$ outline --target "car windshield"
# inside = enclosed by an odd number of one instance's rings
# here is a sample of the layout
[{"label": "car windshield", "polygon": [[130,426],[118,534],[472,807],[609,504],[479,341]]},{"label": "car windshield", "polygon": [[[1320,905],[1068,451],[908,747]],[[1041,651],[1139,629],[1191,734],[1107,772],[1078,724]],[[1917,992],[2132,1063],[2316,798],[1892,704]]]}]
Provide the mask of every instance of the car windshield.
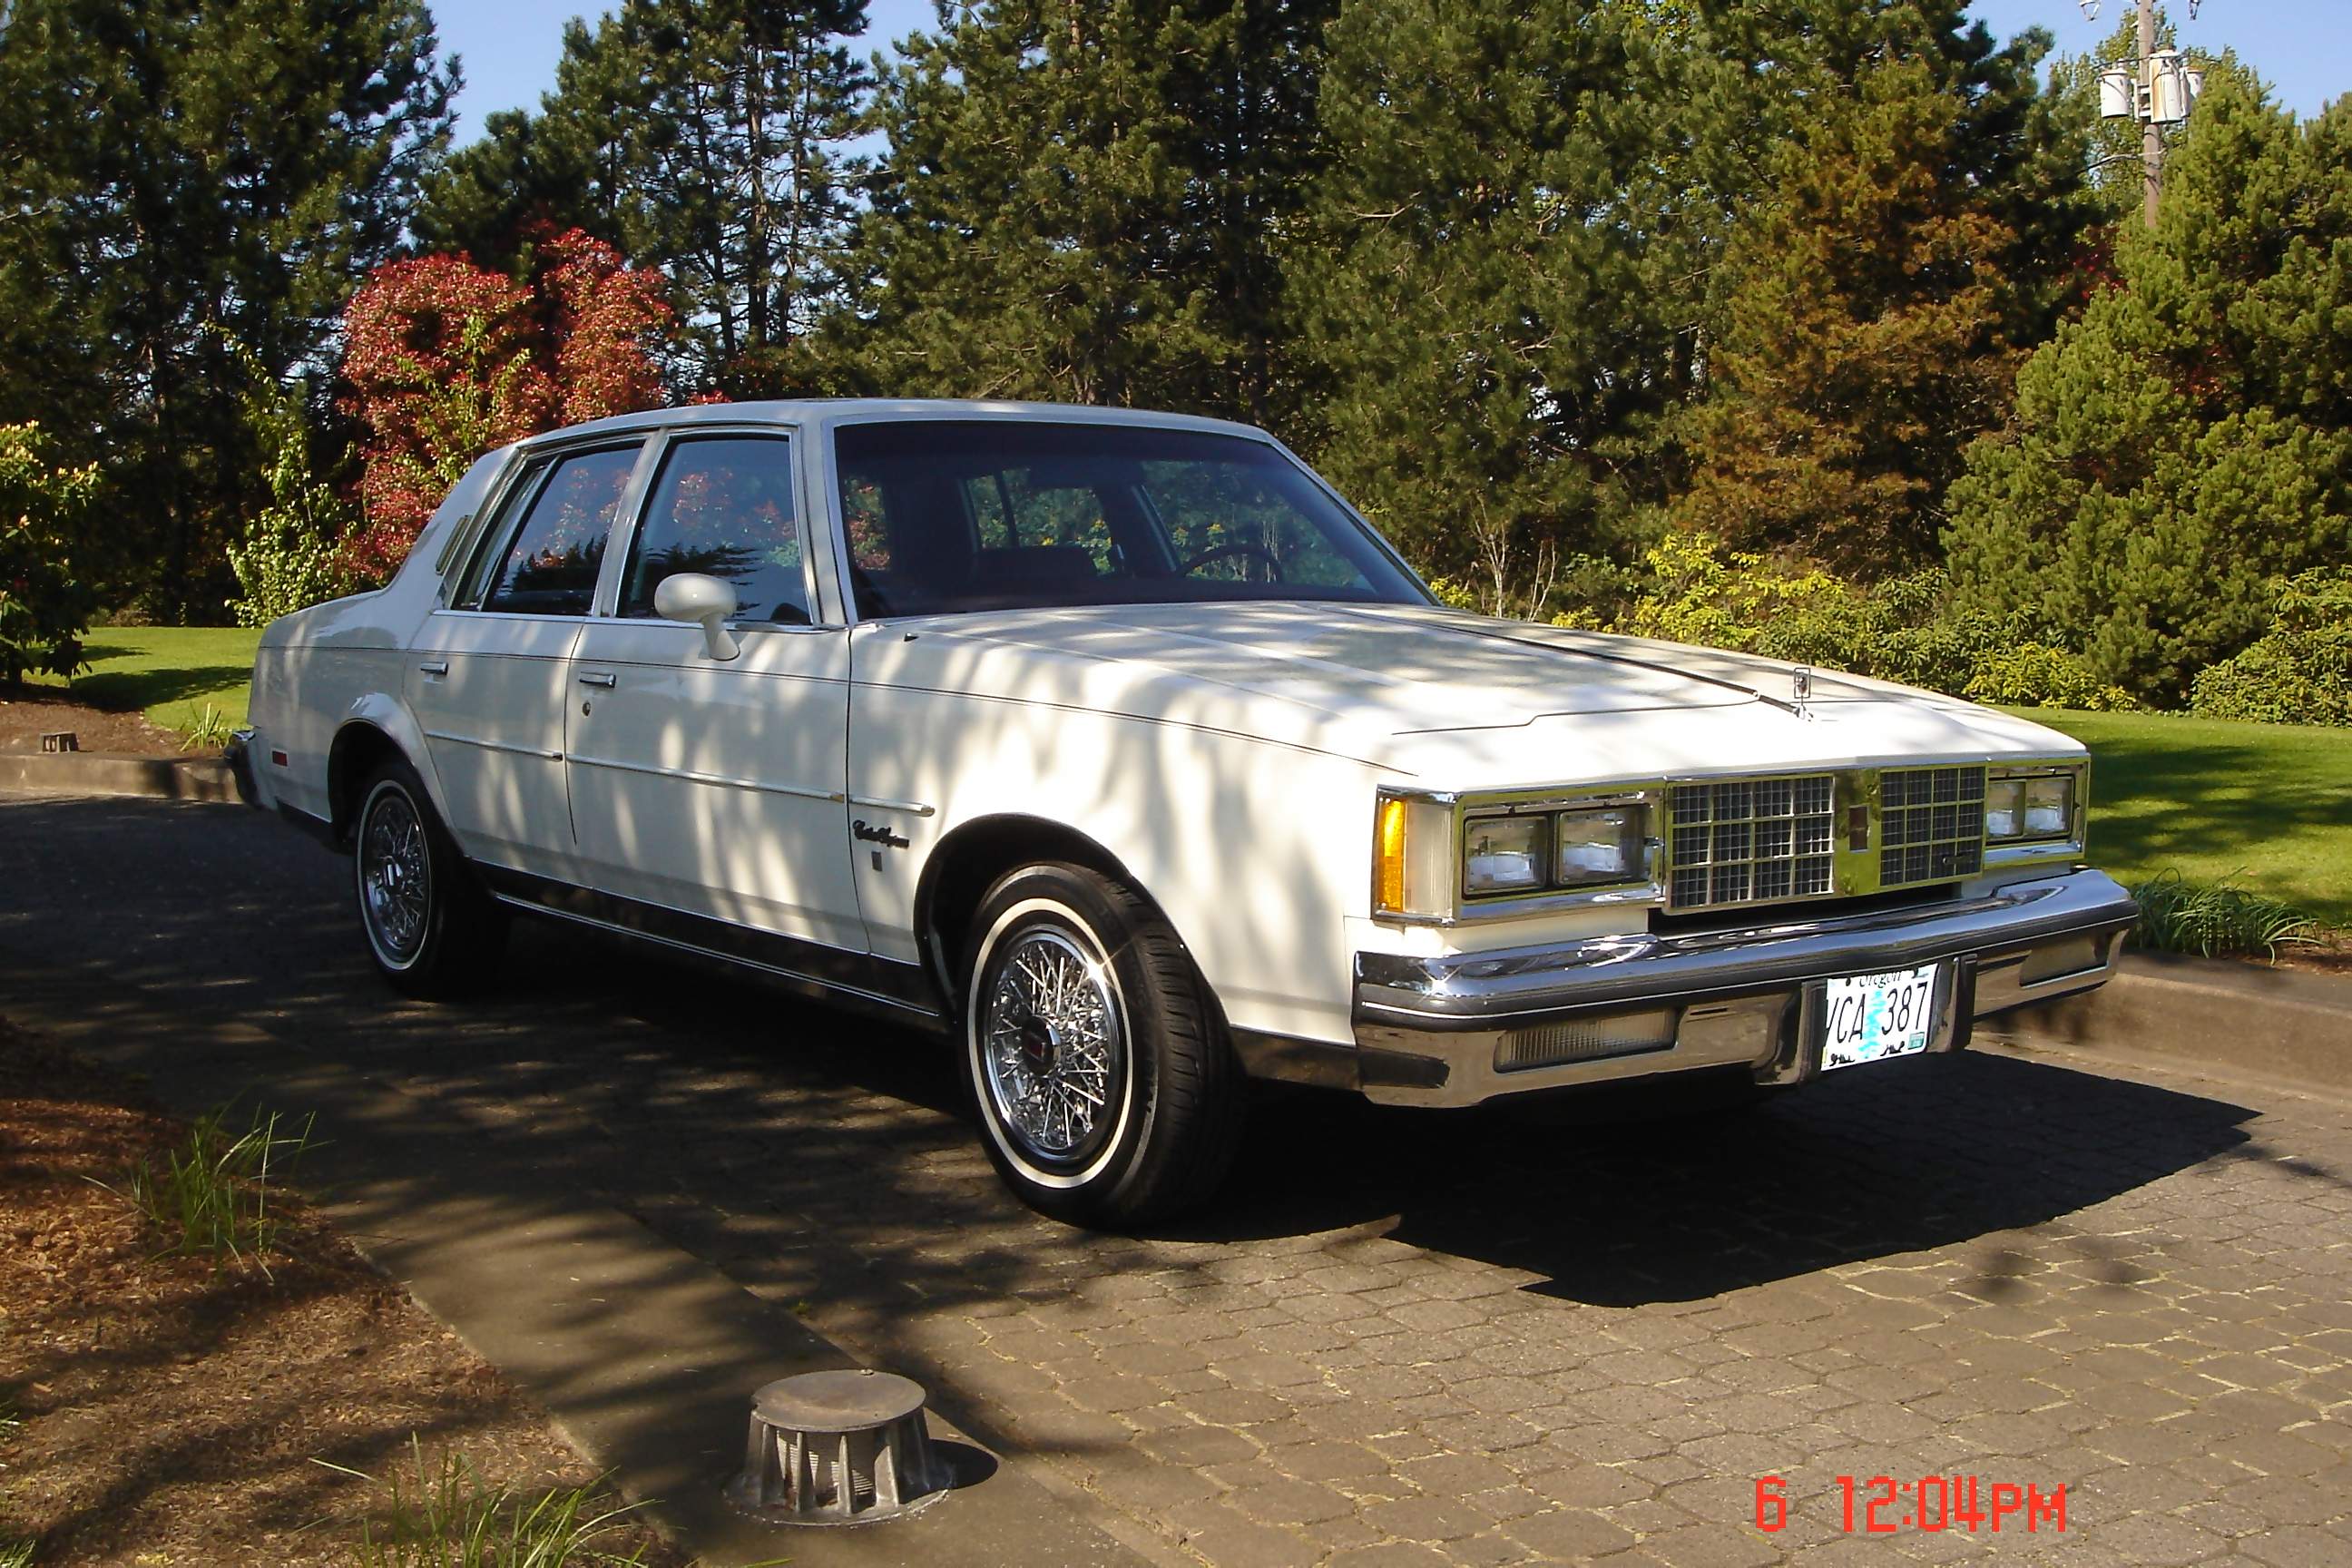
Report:
[{"label": "car windshield", "polygon": [[859,616],[874,617],[992,609],[1237,601],[1309,600],[1424,605],[1428,596],[1379,541],[1284,453],[1261,441],[1205,432],[1103,424],[989,421],[887,421],[843,426],[835,434],[836,466]]}]

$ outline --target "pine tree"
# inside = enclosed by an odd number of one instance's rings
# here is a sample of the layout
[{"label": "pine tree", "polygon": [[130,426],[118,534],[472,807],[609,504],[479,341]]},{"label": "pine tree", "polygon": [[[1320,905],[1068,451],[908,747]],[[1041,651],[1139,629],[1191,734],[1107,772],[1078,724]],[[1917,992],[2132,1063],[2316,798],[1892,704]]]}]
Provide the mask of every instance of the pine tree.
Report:
[{"label": "pine tree", "polygon": [[592,29],[576,20],[567,27],[556,89],[535,113],[490,116],[483,140],[459,152],[436,179],[416,226],[421,243],[521,273],[530,267],[530,235],[576,227],[614,245],[637,266],[659,268],[671,280],[673,303],[687,329],[681,380],[743,394],[789,390],[810,374],[803,341],[838,300],[835,267],[863,165],[842,150],[864,109],[871,78],[847,47],[866,27],[864,0],[630,0]]},{"label": "pine tree", "polygon": [[[1314,452],[1438,574],[1472,582],[1490,607],[1534,609],[1577,555],[1630,556],[1668,500],[1723,454],[1681,447],[1708,433],[1682,416],[1743,353],[1761,375],[1772,349],[1751,313],[1769,291],[1787,336],[1833,326],[1850,351],[1893,357],[1923,319],[1849,330],[1838,313],[1906,302],[1878,279],[1904,242],[1884,226],[1905,217],[1899,200],[1871,204],[1817,172],[1811,195],[1778,188],[1804,175],[1804,148],[1832,145],[1821,109],[1856,99],[1858,83],[1895,62],[1941,110],[1902,150],[1935,165],[1906,175],[1916,207],[1922,176],[1955,183],[1941,209],[1968,216],[1936,239],[1948,251],[1965,228],[2004,283],[1968,300],[1999,314],[1986,330],[2001,343],[2038,342],[2056,314],[2082,224],[2079,149],[2052,119],[2033,78],[2039,35],[1998,46],[1957,0],[1832,0],[1790,10],[1724,0],[1552,0],[1514,8],[1454,6],[1426,0],[1353,0],[1333,30],[1323,118],[1330,171],[1291,266],[1330,398]],[[1782,238],[1836,219],[1872,256],[1768,282],[1776,254],[1759,231],[1778,223]],[[1744,395],[1799,467],[1770,482],[1827,480],[1802,463],[1820,408],[1756,379]],[[1909,496],[1940,489],[1956,441],[1917,453],[1881,441],[1857,472]],[[1959,286],[1949,277],[1917,288],[1923,300]],[[1843,243],[1822,232],[1815,254]]]},{"label": "pine tree", "polygon": [[1281,422],[1298,396],[1280,252],[1314,167],[1318,40],[1329,4],[1239,0],[1000,0],[942,11],[940,30],[910,39],[907,58],[882,85],[874,118],[889,141],[854,249],[856,310],[832,337],[845,379],[870,390],[1147,404]]},{"label": "pine tree", "polygon": [[2116,257],[2121,286],[2100,295],[2024,366],[2010,427],[1973,447],[1949,498],[1951,571],[1966,604],[2031,610],[2082,645],[2099,675],[2158,702],[2179,703],[2198,669],[2246,646],[2265,629],[2279,580],[2305,569],[2352,563],[2352,98],[2301,126],[2242,70],[2213,70],[2193,121],[2168,154],[2158,228],[2126,227]]},{"label": "pine tree", "polygon": [[1869,68],[1853,87],[1832,86],[1815,95],[1806,123],[1772,163],[1770,191],[1732,237],[1722,267],[1731,284],[1707,361],[1708,393],[1685,425],[1693,478],[1673,510],[1682,526],[1718,534],[1741,550],[1791,551],[1868,578],[1929,565],[1937,555],[1941,500],[1969,441],[2001,420],[2022,346],[2012,333],[2039,325],[2018,304],[2009,269],[2018,242],[1967,169],[1967,100],[1937,85],[1925,62],[1908,58]]},{"label": "pine tree", "polygon": [[430,18],[420,0],[361,0],[331,6],[278,0],[21,0],[0,40],[0,205],[9,242],[0,247],[0,341],[13,373],[0,403],[47,418],[78,456],[100,459],[115,500],[95,513],[93,556],[119,599],[134,595],[168,619],[216,609],[231,586],[222,549],[240,513],[267,495],[241,407],[244,380],[228,342],[245,343],[275,378],[319,360],[354,277],[397,246],[423,166],[445,142],[455,71],[438,62]]},{"label": "pine tree", "polygon": [[1645,174],[1668,154],[1657,58],[1633,6],[1552,0],[1515,7],[1462,7],[1430,0],[1353,0],[1332,28],[1320,114],[1331,166],[1318,192],[1307,238],[1287,258],[1311,352],[1326,389],[1314,453],[1328,473],[1433,574],[1475,582],[1492,608],[1532,608],[1562,551],[1605,540],[1630,503],[1622,472],[1644,425],[1674,396],[1672,306],[1650,289],[1649,248],[1663,222]]}]

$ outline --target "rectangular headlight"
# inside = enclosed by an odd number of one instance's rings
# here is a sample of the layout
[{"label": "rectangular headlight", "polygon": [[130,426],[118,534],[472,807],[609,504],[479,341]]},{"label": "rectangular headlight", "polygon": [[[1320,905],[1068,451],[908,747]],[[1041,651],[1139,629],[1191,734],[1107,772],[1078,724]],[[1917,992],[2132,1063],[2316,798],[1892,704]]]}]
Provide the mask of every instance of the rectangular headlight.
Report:
[{"label": "rectangular headlight", "polygon": [[2074,779],[2069,774],[2026,780],[2023,806],[2023,835],[2028,837],[2063,837],[2070,830],[2073,818]]},{"label": "rectangular headlight", "polygon": [[1465,825],[1463,888],[1466,895],[1475,896],[1540,889],[1545,884],[1549,859],[1549,818],[1542,816],[1474,818]]},{"label": "rectangular headlight", "polygon": [[2075,795],[2078,773],[2072,772],[2037,773],[2007,777],[1994,776],[1987,782],[1986,832],[1988,840],[1995,844],[2066,838],[2073,833],[2075,820]]},{"label": "rectangular headlight", "polygon": [[1643,812],[1636,806],[1563,812],[1557,816],[1553,837],[1555,886],[1572,888],[1636,880],[1642,875],[1643,839]]}]

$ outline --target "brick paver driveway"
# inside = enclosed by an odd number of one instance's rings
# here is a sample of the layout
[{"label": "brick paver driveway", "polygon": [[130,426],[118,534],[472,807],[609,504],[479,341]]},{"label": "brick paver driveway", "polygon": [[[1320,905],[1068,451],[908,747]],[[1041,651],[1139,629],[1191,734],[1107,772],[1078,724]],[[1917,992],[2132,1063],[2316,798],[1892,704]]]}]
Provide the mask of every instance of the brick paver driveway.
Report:
[{"label": "brick paver driveway", "polygon": [[[625,1206],[866,1358],[919,1375],[958,1418],[1003,1448],[1045,1454],[1074,1484],[1155,1532],[1170,1559],[1244,1563],[1941,1562],[1979,1556],[2071,1563],[2352,1563],[2352,1110],[2317,1100],[1996,1051],[1853,1072],[1744,1117],[1645,1120],[1641,1104],[1532,1116],[1415,1115],[1304,1097],[1266,1101],[1225,1208],[1185,1231],[1139,1239],[1087,1236],[1035,1219],[1000,1191],[973,1144],[943,1058],[911,1041],[735,983],[542,928],[518,942],[509,987],[462,1010],[398,1005],[366,975],[342,899],[343,865],[254,814],[157,804],[0,804],[0,984],[148,993],[360,1059],[408,1089],[424,1116],[456,1119]],[[1920,1528],[1922,1478],[1974,1478],[1980,1523]],[[1758,1530],[1758,1480],[1783,1479],[1785,1525]],[[1905,1485],[1868,1531],[1873,1477]],[[1951,1481],[1927,1488],[1930,1525]],[[1854,1479],[1853,1532],[1839,1477]],[[2064,1488],[2063,1533],[2046,1500]]]}]

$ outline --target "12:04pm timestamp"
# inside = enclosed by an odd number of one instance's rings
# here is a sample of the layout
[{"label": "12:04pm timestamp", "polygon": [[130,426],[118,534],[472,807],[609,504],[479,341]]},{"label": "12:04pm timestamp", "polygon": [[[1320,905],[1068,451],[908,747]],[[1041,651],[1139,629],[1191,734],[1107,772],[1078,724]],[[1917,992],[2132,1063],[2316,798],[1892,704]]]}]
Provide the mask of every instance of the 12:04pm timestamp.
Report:
[{"label": "12:04pm timestamp", "polygon": [[[1953,1529],[1969,1531],[2066,1531],[2065,1487],[2063,1483],[2045,1492],[2033,1483],[1980,1482],[1977,1476],[1954,1474],[1900,1480],[1884,1475],[1860,1479],[1843,1474],[1835,1478],[1842,1501],[1842,1528],[1847,1532],[1889,1533],[1906,1529],[1933,1532]],[[1768,1475],[1756,1482],[1756,1527],[1768,1533],[1785,1528],[1790,1513],[1785,1478]]]}]

